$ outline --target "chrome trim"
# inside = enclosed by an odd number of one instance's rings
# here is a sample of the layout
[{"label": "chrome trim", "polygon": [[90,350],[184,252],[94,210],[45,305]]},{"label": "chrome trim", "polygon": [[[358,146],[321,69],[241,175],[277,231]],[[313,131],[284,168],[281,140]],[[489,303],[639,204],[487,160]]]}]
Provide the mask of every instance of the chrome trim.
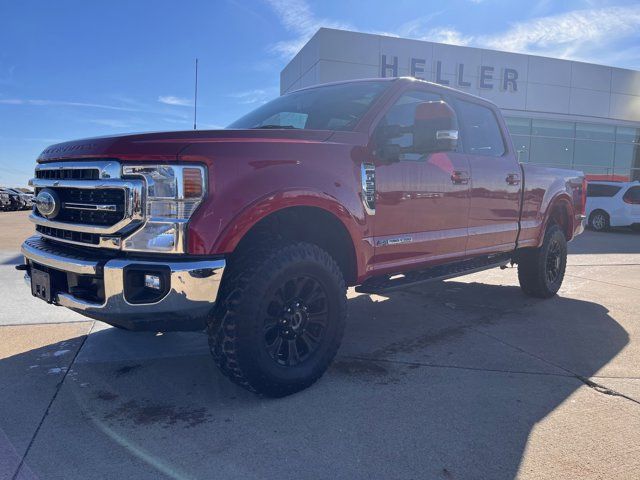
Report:
[{"label": "chrome trim", "polygon": [[103,226],[56,221],[47,219],[33,213],[29,216],[30,221],[38,225],[79,232],[101,234],[115,234],[131,224],[141,223],[144,218],[143,199],[144,183],[140,180],[111,180],[107,181],[101,180],[47,180],[33,178],[31,184],[36,188],[49,188],[53,187],[64,188],[99,189],[121,189],[125,191],[125,212],[122,220],[111,226]]},{"label": "chrome trim", "polygon": [[361,163],[361,176],[362,200],[366,213],[370,215],[375,215],[375,202],[376,194],[375,171],[375,165],[371,164]]},{"label": "chrome trim", "polygon": [[[88,317],[131,328],[158,321],[177,322],[203,318],[210,313],[215,304],[226,264],[225,259],[175,261],[165,257],[166,261],[138,261],[134,259],[110,259],[102,267],[105,298],[103,303],[91,302],[67,293],[59,293],[55,296],[54,303],[71,309]],[[147,265],[151,267],[166,266],[170,269],[171,286],[167,294],[155,303],[135,304],[129,303],[124,296],[124,271],[128,265]],[[95,274],[100,264],[99,260],[81,259],[69,256],[60,249],[50,246],[37,237],[30,237],[23,245],[22,250],[27,261],[39,263],[61,271],[85,274]],[[25,281],[30,281],[27,273]]]},{"label": "chrome trim", "polygon": [[40,237],[56,242],[67,244],[80,246],[90,248],[104,248],[114,250],[119,250],[121,243],[121,237],[100,237],[98,245],[96,244],[85,242],[80,242],[66,239],[62,239],[58,237],[53,236],[37,231],[37,233]]},{"label": "chrome trim", "polygon": [[70,209],[78,210],[95,211],[117,211],[117,205],[111,205],[89,204],[65,202],[63,204],[63,208]]},{"label": "chrome trim", "polygon": [[436,133],[436,140],[458,140],[459,135],[459,131],[457,130],[437,130]]},{"label": "chrome trim", "polygon": [[57,248],[46,243],[37,236],[33,236],[26,239],[21,247],[21,253],[29,260],[42,265],[56,269],[80,274],[95,275],[99,269],[99,262],[85,257],[76,256],[68,253],[63,253],[61,249]]},{"label": "chrome trim", "polygon": [[59,162],[41,163],[36,165],[35,170],[36,172],[44,170],[58,170],[75,169],[98,170],[100,179],[116,179],[121,177],[121,167],[119,162],[114,160],[103,160],[95,161],[81,161]]}]

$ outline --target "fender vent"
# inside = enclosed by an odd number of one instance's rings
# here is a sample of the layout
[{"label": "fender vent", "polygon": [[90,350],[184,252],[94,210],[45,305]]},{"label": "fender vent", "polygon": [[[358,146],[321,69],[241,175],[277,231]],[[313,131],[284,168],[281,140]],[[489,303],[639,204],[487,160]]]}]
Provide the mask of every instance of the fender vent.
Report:
[{"label": "fender vent", "polygon": [[363,204],[367,213],[370,215],[375,215],[375,199],[376,195],[375,172],[375,166],[371,164],[367,164],[363,163],[361,166],[361,173],[362,195]]}]

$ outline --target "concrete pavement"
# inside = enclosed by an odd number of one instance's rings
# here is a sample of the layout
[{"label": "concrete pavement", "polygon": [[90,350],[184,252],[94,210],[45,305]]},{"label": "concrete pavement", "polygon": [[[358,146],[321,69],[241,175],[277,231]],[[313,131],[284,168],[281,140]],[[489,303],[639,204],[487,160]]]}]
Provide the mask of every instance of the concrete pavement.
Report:
[{"label": "concrete pavement", "polygon": [[559,297],[544,301],[527,298],[519,291],[515,269],[489,271],[381,296],[349,294],[349,321],[342,348],[329,372],[311,389],[280,400],[262,399],[231,384],[217,371],[209,355],[204,333],[134,333],[117,330],[32,298],[11,264],[17,262],[15,246],[0,254],[0,282],[4,285],[0,314],[0,479],[171,478],[175,479],[368,478],[484,479],[637,478],[640,465],[640,326],[637,301],[640,288],[640,234],[620,232],[598,234],[587,232],[572,244],[567,276]]}]

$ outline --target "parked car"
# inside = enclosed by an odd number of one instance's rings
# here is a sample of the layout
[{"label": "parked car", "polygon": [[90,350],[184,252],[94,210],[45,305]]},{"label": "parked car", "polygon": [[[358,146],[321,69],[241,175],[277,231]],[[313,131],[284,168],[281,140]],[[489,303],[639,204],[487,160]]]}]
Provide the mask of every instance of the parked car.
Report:
[{"label": "parked car", "polygon": [[12,211],[24,209],[26,205],[26,201],[22,196],[21,192],[17,192],[12,189],[4,187],[0,187],[0,193],[4,193],[4,194],[8,195],[10,203],[8,210],[12,210]]},{"label": "parked car", "polygon": [[10,197],[8,193],[0,192],[0,210],[4,211],[9,210],[11,206],[11,202]]},{"label": "parked car", "polygon": [[596,231],[604,231],[612,227],[631,227],[635,229],[640,229],[640,182],[617,182],[593,181],[588,183],[587,192],[586,212],[589,227]]},{"label": "parked car", "polygon": [[581,172],[519,163],[499,109],[489,101],[431,83],[412,79],[379,79],[336,83],[300,90],[270,101],[222,130],[172,132],[98,138],[53,145],[40,154],[32,183],[37,195],[37,209],[31,216],[38,233],[23,243],[26,275],[34,297],[129,330],[182,330],[207,328],[213,359],[228,378],[245,388],[271,396],[284,396],[308,387],[325,372],[341,344],[347,312],[346,286],[355,286],[359,292],[380,293],[427,281],[518,263],[519,282],[525,294],[546,299],[556,294],[564,278],[568,241],[583,231],[585,180]]},{"label": "parked car", "polygon": [[32,193],[28,193],[22,190],[15,188],[6,188],[6,190],[19,196],[21,201],[22,209],[31,209],[33,206],[33,202],[34,196]]}]

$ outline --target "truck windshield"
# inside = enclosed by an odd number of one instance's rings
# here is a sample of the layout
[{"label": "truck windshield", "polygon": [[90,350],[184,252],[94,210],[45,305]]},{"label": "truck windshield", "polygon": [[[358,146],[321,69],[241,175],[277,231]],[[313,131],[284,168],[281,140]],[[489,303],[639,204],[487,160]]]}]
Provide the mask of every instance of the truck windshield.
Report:
[{"label": "truck windshield", "polygon": [[368,81],[331,85],[308,89],[288,94],[272,100],[229,125],[227,129],[256,129],[260,128],[269,129],[284,128],[330,130],[352,130],[380,94],[391,84],[387,81]]}]

